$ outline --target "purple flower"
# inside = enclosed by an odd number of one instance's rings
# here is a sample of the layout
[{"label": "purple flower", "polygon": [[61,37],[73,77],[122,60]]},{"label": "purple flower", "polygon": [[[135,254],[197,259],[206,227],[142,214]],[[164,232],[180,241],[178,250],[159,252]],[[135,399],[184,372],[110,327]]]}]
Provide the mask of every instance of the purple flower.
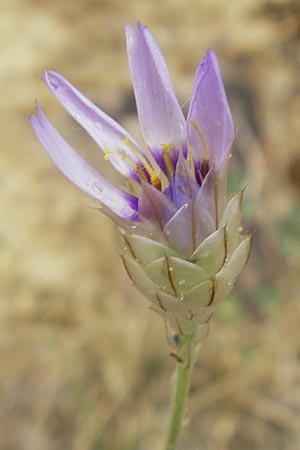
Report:
[{"label": "purple flower", "polygon": [[229,156],[234,133],[233,123],[215,54],[209,49],[200,62],[196,72],[193,93],[186,121],[174,92],[164,59],[158,46],[148,29],[138,22],[135,30],[127,25],[126,34],[128,56],[141,132],[147,148],[147,152],[117,123],[96,106],[60,75],[52,71],[45,71],[43,78],[46,85],[68,112],[88,133],[104,153],[104,158],[110,161],[128,183],[121,189],[113,185],[101,175],[76,152],[60,135],[48,121],[37,104],[37,115],[31,117],[32,127],[41,144],[54,162],[66,177],[102,205],[103,211],[124,229],[133,229],[145,236],[152,236],[160,242],[166,242],[184,257],[189,258],[205,238],[217,230],[226,205],[226,186]]}]

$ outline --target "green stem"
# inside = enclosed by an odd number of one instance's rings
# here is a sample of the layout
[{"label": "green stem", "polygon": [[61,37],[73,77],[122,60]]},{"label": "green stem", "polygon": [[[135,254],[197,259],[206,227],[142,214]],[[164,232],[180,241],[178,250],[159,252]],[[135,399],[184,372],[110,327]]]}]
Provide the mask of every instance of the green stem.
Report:
[{"label": "green stem", "polygon": [[[176,367],[175,382],[172,399],[171,408],[170,419],[168,431],[166,438],[165,444],[162,450],[175,450],[176,443],[180,432],[185,412],[191,377],[193,366],[192,362],[191,355],[189,355],[189,364],[185,366],[185,363],[178,362]],[[192,351],[189,347],[189,353]]]}]

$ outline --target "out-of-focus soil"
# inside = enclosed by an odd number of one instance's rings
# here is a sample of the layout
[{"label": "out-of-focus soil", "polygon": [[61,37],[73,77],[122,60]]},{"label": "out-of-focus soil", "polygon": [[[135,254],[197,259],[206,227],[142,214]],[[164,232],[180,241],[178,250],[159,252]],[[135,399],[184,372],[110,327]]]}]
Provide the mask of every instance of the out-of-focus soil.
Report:
[{"label": "out-of-focus soil", "polygon": [[252,255],[231,298],[220,306],[202,351],[193,376],[188,427],[183,431],[179,447],[191,450],[294,450],[300,447],[300,347],[299,334],[300,310],[299,296],[300,246],[300,3],[296,0],[252,0],[224,2],[220,0],[167,0],[163,1],[79,0],[73,2],[25,0],[2,0],[0,7],[0,82],[1,102],[0,139],[1,143],[0,298],[0,450],[151,450],[161,447],[167,418],[171,374],[175,363],[169,356],[161,320],[146,309],[147,303],[130,285],[117,254],[113,224],[96,210],[95,203],[88,199],[58,172],[33,136],[28,120],[34,109],[33,99],[38,98],[45,112],[66,138],[104,173],[117,182],[118,178],[103,160],[102,156],[80,127],[68,117],[39,79],[45,67],[57,70],[135,135],[139,136],[124,43],[124,25],[139,20],[150,27],[165,55],[180,103],[187,103],[191,94],[194,72],[201,57],[210,46],[218,55],[237,129],[230,183],[231,190],[247,187],[245,197],[245,229],[254,233]]}]

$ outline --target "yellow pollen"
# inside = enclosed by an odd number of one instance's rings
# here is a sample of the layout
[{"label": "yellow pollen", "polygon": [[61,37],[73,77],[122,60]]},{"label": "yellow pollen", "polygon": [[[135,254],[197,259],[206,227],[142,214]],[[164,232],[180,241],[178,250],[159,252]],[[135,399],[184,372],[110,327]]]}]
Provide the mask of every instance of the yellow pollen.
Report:
[{"label": "yellow pollen", "polygon": [[173,176],[174,172],[173,164],[172,163],[170,158],[169,151],[173,146],[173,144],[161,144],[162,149],[163,147],[163,152],[162,156],[166,172],[168,179],[171,180]]},{"label": "yellow pollen", "polygon": [[105,149],[104,150],[104,160],[108,160],[109,158],[109,156],[113,155],[113,152],[109,151],[111,150]]},{"label": "yellow pollen", "polygon": [[148,182],[150,178],[150,184],[156,188],[156,189],[161,190],[161,183],[159,178],[155,171],[151,165],[144,156],[140,154],[138,150],[132,145],[127,136],[125,136],[123,140],[125,144],[140,161],[143,167],[140,166],[128,156],[127,156],[123,150],[113,152],[106,148],[104,150],[104,159],[108,160],[110,156],[116,156],[127,162],[133,169],[140,179],[142,181]]},{"label": "yellow pollen", "polygon": [[[150,182],[152,186],[159,190],[161,189],[161,183],[159,178],[155,171],[151,165],[143,155],[141,155],[139,151],[134,147],[130,141],[129,142],[128,136],[124,136],[124,142],[127,147],[137,156],[150,179]],[[135,165],[135,169],[136,173],[140,176],[141,168],[137,165]]]},{"label": "yellow pollen", "polygon": [[118,152],[113,152],[110,150],[106,148],[105,150],[104,148],[104,160],[108,160],[110,156],[116,156],[123,160],[124,161],[128,162],[133,168],[135,167],[135,163],[127,156],[123,150],[117,151]]},{"label": "yellow pollen", "polygon": [[133,167],[134,169],[134,170],[139,177],[141,181],[147,182],[148,180],[146,175],[142,167],[141,167],[136,164],[135,163]]}]

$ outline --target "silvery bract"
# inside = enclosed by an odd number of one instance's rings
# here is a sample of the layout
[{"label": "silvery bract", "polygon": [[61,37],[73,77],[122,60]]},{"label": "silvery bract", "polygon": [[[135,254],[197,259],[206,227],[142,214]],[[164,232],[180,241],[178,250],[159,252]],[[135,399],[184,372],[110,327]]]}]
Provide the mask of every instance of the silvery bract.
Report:
[{"label": "silvery bract", "polygon": [[196,344],[206,335],[209,320],[213,313],[216,305],[228,295],[247,260],[250,248],[250,237],[240,235],[242,194],[238,193],[227,199],[226,190],[228,167],[234,131],[233,123],[215,54],[210,49],[200,62],[196,73],[191,102],[186,121],[175,96],[164,59],[156,42],[147,28],[138,23],[136,29],[126,26],[127,49],[141,132],[149,152],[145,153],[138,143],[117,123],[91,102],[60,75],[52,71],[45,71],[43,79],[47,86],[73,118],[86,130],[99,146],[105,156],[124,177],[127,185],[121,189],[111,184],[81,157],[59,134],[51,125],[37,104],[37,116],[31,116],[31,122],[36,136],[54,162],[66,177],[101,204],[104,213],[111,217],[118,226],[121,252],[125,267],[131,280],[150,302],[150,307],[165,318],[170,343],[176,347],[186,339]]}]

